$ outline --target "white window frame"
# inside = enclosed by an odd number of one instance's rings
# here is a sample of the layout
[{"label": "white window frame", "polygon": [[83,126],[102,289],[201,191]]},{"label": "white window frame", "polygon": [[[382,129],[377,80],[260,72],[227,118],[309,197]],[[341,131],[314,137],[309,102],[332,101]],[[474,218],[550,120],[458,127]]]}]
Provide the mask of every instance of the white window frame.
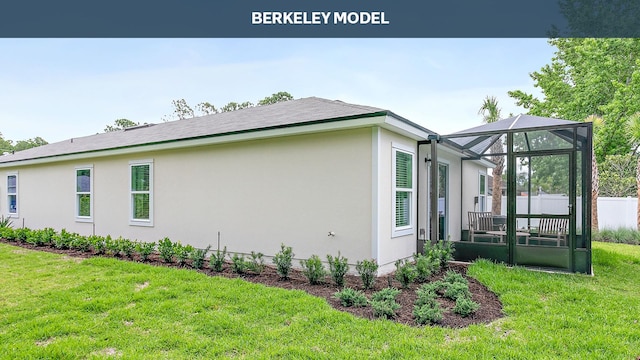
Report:
[{"label": "white window frame", "polygon": [[[478,182],[478,211],[483,212],[487,211],[486,208],[487,208],[488,190],[488,178],[487,173],[483,171],[479,171]],[[482,184],[481,180],[483,176],[485,178],[485,182],[484,195],[482,193]],[[484,204],[484,207],[481,206],[481,204]],[[484,201],[481,200],[484,198]]]},{"label": "white window frame", "polygon": [[[154,226],[153,216],[154,202],[153,190],[154,184],[154,163],[153,159],[147,159],[145,160],[137,160],[129,162],[129,176],[128,180],[129,198],[129,225],[136,226],[147,226],[149,227]],[[132,170],[134,166],[140,166],[143,165],[149,165],[149,191],[133,191],[132,186]],[[149,193],[149,219],[138,219],[134,218],[134,194],[145,194]]]},{"label": "white window frame", "polygon": [[[6,201],[7,199],[7,217],[15,218],[19,218],[19,211],[20,207],[19,202],[19,177],[17,172],[13,172],[11,173],[7,173],[5,181],[7,188]],[[15,192],[9,192],[9,184],[8,182],[10,177],[14,176],[16,180],[15,181]],[[13,195],[16,199],[16,211],[12,213],[10,208],[10,204],[9,197]]]},{"label": "white window frame", "polygon": [[[392,238],[397,237],[411,235],[415,233],[415,213],[414,209],[415,205],[416,171],[417,173],[415,151],[413,148],[400,144],[392,143],[392,215]],[[396,169],[396,158],[398,152],[404,153],[411,156],[412,188],[398,188],[396,182],[397,178]],[[409,224],[405,226],[396,226],[396,215],[397,211],[396,202],[396,197],[398,192],[409,192]]]},{"label": "white window frame", "polygon": [[[94,206],[93,183],[94,172],[93,169],[93,165],[86,165],[84,166],[76,166],[74,170],[74,177],[75,199],[75,218],[76,222],[93,222]],[[89,170],[89,192],[82,192],[78,191],[77,187],[78,171],[81,170]],[[79,215],[80,207],[79,195],[89,195],[90,216],[83,216]]]}]

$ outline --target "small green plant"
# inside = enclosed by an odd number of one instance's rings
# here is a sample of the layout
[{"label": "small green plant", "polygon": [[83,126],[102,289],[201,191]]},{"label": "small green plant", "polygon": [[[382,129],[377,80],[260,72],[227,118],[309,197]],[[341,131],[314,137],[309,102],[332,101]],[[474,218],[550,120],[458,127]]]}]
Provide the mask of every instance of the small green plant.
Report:
[{"label": "small green plant", "polygon": [[11,228],[13,222],[12,221],[10,217],[5,217],[4,215],[0,215],[0,229],[9,228]]},{"label": "small green plant", "polygon": [[164,238],[158,242],[158,249],[160,256],[163,260],[163,261],[167,263],[171,263],[173,262],[173,258],[175,254],[175,249],[174,245],[168,237]]},{"label": "small green plant", "polygon": [[335,258],[331,255],[327,255],[327,258],[329,266],[329,272],[335,284],[339,287],[344,287],[344,278],[348,271],[349,270],[348,259],[340,255],[339,251],[338,254]]},{"label": "small green plant", "polygon": [[437,304],[434,308],[428,305],[422,306],[414,306],[413,314],[417,323],[422,325],[438,323],[442,320],[443,313],[441,308]]},{"label": "small green plant", "polygon": [[273,257],[273,262],[276,266],[276,271],[280,277],[280,278],[284,279],[288,279],[290,271],[292,267],[292,262],[294,255],[291,247],[287,247],[283,244],[281,244],[281,250]]},{"label": "small green plant", "polygon": [[470,298],[471,294],[469,290],[468,285],[463,283],[457,282],[452,283],[446,283],[446,288],[444,294],[444,296],[453,300],[457,300],[459,298],[463,297]]},{"label": "small green plant", "polygon": [[12,242],[16,241],[15,240],[15,231],[13,228],[9,227],[2,227],[4,228],[0,228],[0,237]]},{"label": "small green plant", "polygon": [[384,317],[389,319],[396,316],[396,312],[401,306],[395,301],[397,296],[400,292],[400,290],[393,288],[388,287],[373,294],[370,303],[373,310],[373,315],[376,317]]},{"label": "small green plant", "polygon": [[210,245],[203,249],[195,249],[192,251],[190,256],[192,261],[192,267],[196,269],[200,269],[204,267],[205,259],[206,261],[206,256],[209,251],[211,246]]},{"label": "small green plant", "polygon": [[426,255],[439,263],[439,267],[445,266],[447,262],[453,260],[454,244],[452,241],[439,240],[438,242],[432,245],[425,249]]},{"label": "small green plant", "polygon": [[462,316],[462,317],[466,317],[476,312],[480,305],[467,297],[458,297],[456,300],[456,304],[454,308],[453,307],[453,312]]},{"label": "small green plant", "polygon": [[55,248],[60,249],[68,249],[70,246],[72,239],[72,234],[66,231],[66,229],[62,229],[59,233],[54,235],[52,239],[53,244]]},{"label": "small green plant", "polygon": [[362,281],[364,289],[368,289],[372,288],[375,282],[378,266],[374,259],[369,260],[365,259],[365,260],[356,262],[356,269]]},{"label": "small green plant", "polygon": [[433,257],[421,254],[414,254],[414,260],[416,271],[416,281],[421,283],[426,282],[431,275],[439,270],[440,266],[439,260],[433,258]]},{"label": "small green plant", "polygon": [[300,262],[302,269],[303,274],[308,280],[312,284],[316,284],[320,283],[326,274],[324,267],[320,259],[317,255],[313,255],[307,260],[301,260]]},{"label": "small green plant", "polygon": [[83,252],[89,252],[91,249],[92,244],[89,238],[89,237],[78,235],[80,234],[72,234],[72,237],[70,242],[70,246],[71,248],[79,250]]},{"label": "small green plant", "polygon": [[344,288],[333,295],[333,297],[341,301],[342,306],[349,307],[364,307],[368,305],[368,301],[364,293],[361,291],[350,288]]},{"label": "small green plant", "polygon": [[116,257],[120,255],[120,245],[118,241],[118,239],[114,239],[109,235],[108,234],[105,238],[105,254],[109,256],[116,256]]},{"label": "small green plant", "polygon": [[401,283],[404,288],[408,288],[411,283],[416,279],[417,274],[416,267],[411,263],[406,260],[399,260],[395,262],[396,270],[395,275],[395,279]]},{"label": "small green plant", "polygon": [[428,291],[432,292],[436,294],[443,294],[447,287],[447,283],[441,280],[440,280],[425,284],[420,287],[420,290]]},{"label": "small green plant", "polygon": [[91,244],[91,246],[96,254],[100,255],[105,253],[106,249],[106,239],[101,236],[93,235],[89,237],[89,241]]},{"label": "small green plant", "polygon": [[155,250],[156,244],[155,242],[148,243],[144,242],[139,242],[137,243],[136,244],[136,250],[139,254],[142,261],[147,261],[149,257],[153,252]]},{"label": "small green plant", "polygon": [[15,240],[20,243],[25,242],[26,242],[27,238],[30,236],[31,230],[27,228],[17,228],[19,229],[15,229]]},{"label": "small green plant", "polygon": [[453,284],[454,283],[461,283],[467,285],[468,285],[468,281],[464,276],[459,273],[452,270],[448,270],[445,274],[442,281]]},{"label": "small green plant", "polygon": [[264,269],[264,263],[263,254],[259,252],[257,253],[253,251],[252,251],[250,255],[250,259],[247,263],[247,269],[257,274],[261,274]]},{"label": "small green plant", "polygon": [[442,310],[437,300],[437,295],[434,289],[435,287],[430,284],[423,284],[416,292],[417,296],[414,305],[413,315],[417,323],[422,325],[436,323],[442,321]]},{"label": "small green plant", "polygon": [[50,228],[44,228],[46,229],[36,230],[30,231],[26,240],[27,243],[38,246],[43,246],[51,244],[53,237],[56,233],[54,229]]},{"label": "small green plant", "polygon": [[132,258],[136,248],[136,244],[130,240],[129,239],[125,239],[120,237],[117,241],[119,247],[119,251],[122,255],[127,257],[128,258]]},{"label": "small green plant", "polygon": [[210,256],[210,260],[209,264],[210,268],[211,268],[217,272],[222,272],[225,260],[227,250],[226,245],[221,252],[218,248],[218,250]]},{"label": "small green plant", "polygon": [[397,289],[391,287],[387,287],[377,292],[372,295],[372,301],[391,301],[392,299],[394,302],[397,296],[401,291]]},{"label": "small green plant", "polygon": [[245,259],[244,255],[236,253],[231,257],[232,267],[232,271],[238,274],[245,274],[248,269],[248,264],[246,260]]},{"label": "small green plant", "polygon": [[179,266],[185,266],[187,261],[191,256],[191,254],[195,249],[190,245],[183,245],[178,242],[177,241],[174,245],[174,249],[175,253],[176,261]]}]

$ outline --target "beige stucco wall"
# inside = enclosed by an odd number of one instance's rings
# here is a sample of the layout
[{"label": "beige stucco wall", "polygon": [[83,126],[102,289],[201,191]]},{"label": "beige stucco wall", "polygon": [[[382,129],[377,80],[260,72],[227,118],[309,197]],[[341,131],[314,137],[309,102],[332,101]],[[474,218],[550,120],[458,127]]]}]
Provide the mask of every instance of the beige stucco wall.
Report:
[{"label": "beige stucco wall", "polygon": [[[19,174],[19,218],[14,223],[33,228],[53,227],[58,230],[62,228],[87,235],[92,233],[94,225],[96,234],[118,236],[145,241],[156,241],[166,236],[202,248],[210,244],[215,248],[218,230],[221,235],[221,246],[227,246],[229,251],[246,253],[258,251],[270,256],[279,250],[281,242],[292,247],[297,258],[306,258],[315,253],[324,257],[339,251],[353,263],[372,255],[372,128],[356,129],[207,146],[179,150],[161,151],[23,167],[0,169],[0,211],[6,214],[6,174],[17,170]],[[154,227],[129,226],[129,161],[152,159],[154,172]],[[75,166],[94,165],[94,224],[75,221]],[[330,230],[336,233],[334,237],[327,236]]]},{"label": "beige stucco wall", "polygon": [[[462,222],[464,229],[468,229],[468,211],[491,211],[491,205],[487,199],[486,209],[479,209],[478,205],[474,205],[474,197],[479,196],[479,181],[480,174],[487,175],[487,168],[484,166],[474,161],[465,161],[463,164],[463,176],[465,180],[462,192],[462,205],[463,217]],[[487,191],[492,186],[490,185],[488,175],[486,179],[487,183]]]},{"label": "beige stucco wall", "polygon": [[378,207],[378,239],[377,250],[374,254],[380,267],[379,273],[385,273],[395,270],[394,262],[398,259],[410,257],[416,250],[416,236],[417,232],[416,215],[418,206],[417,197],[417,176],[414,177],[414,188],[412,202],[413,207],[411,213],[413,225],[413,230],[410,234],[394,237],[393,233],[394,221],[393,207],[394,197],[392,177],[393,171],[393,147],[397,146],[408,149],[414,154],[414,175],[419,163],[417,153],[417,141],[380,128],[378,135],[378,177],[378,191],[377,195]]}]

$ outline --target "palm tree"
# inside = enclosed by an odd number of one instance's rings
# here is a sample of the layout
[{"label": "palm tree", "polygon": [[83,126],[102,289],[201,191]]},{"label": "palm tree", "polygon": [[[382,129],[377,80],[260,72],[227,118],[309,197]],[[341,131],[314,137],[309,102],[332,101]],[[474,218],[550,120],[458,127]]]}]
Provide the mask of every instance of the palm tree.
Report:
[{"label": "palm tree", "polygon": [[[591,200],[592,204],[591,221],[592,229],[597,231],[599,229],[598,220],[598,207],[599,185],[599,181],[598,168],[594,148],[592,145],[592,187]],[[592,122],[594,129],[593,133],[595,134],[596,130],[602,125],[603,119],[596,115],[591,115],[585,119],[585,122]]]},{"label": "palm tree", "polygon": [[[492,195],[492,213],[495,215],[501,215],[502,191],[502,174],[504,170],[504,156],[492,156],[491,160],[496,164],[495,168],[493,170]],[[483,123],[492,123],[501,119],[501,110],[498,106],[498,100],[493,96],[487,96],[484,101],[478,112],[483,118]],[[502,140],[499,137],[492,145],[490,149],[490,153],[504,153]]]},{"label": "palm tree", "polygon": [[[636,155],[640,146],[640,113],[636,113],[630,117],[628,127],[630,134],[631,140],[635,147],[633,151]],[[637,195],[638,199],[637,212],[637,227],[640,231],[640,156],[637,160],[636,173]]]}]

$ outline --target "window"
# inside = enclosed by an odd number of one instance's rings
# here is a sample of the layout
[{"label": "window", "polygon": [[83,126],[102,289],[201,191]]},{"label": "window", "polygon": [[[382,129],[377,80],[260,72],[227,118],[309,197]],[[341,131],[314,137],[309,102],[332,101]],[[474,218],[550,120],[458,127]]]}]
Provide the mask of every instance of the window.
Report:
[{"label": "window", "polygon": [[149,160],[147,161],[136,161],[130,163],[130,225],[153,226],[153,162]]},{"label": "window", "polygon": [[480,172],[479,177],[479,186],[478,207],[478,211],[482,212],[486,211],[487,191],[486,174]]},{"label": "window", "polygon": [[11,174],[7,176],[7,196],[8,212],[8,216],[14,217],[18,217],[18,178],[17,174]]},{"label": "window", "polygon": [[92,221],[93,213],[93,198],[92,194],[93,190],[92,173],[92,166],[76,167],[76,211],[75,215],[77,221],[81,221],[88,222]]},{"label": "window", "polygon": [[413,153],[394,147],[393,150],[393,177],[394,199],[394,219],[393,236],[399,236],[408,235],[413,233],[413,210],[412,212],[414,174],[413,167]]}]

